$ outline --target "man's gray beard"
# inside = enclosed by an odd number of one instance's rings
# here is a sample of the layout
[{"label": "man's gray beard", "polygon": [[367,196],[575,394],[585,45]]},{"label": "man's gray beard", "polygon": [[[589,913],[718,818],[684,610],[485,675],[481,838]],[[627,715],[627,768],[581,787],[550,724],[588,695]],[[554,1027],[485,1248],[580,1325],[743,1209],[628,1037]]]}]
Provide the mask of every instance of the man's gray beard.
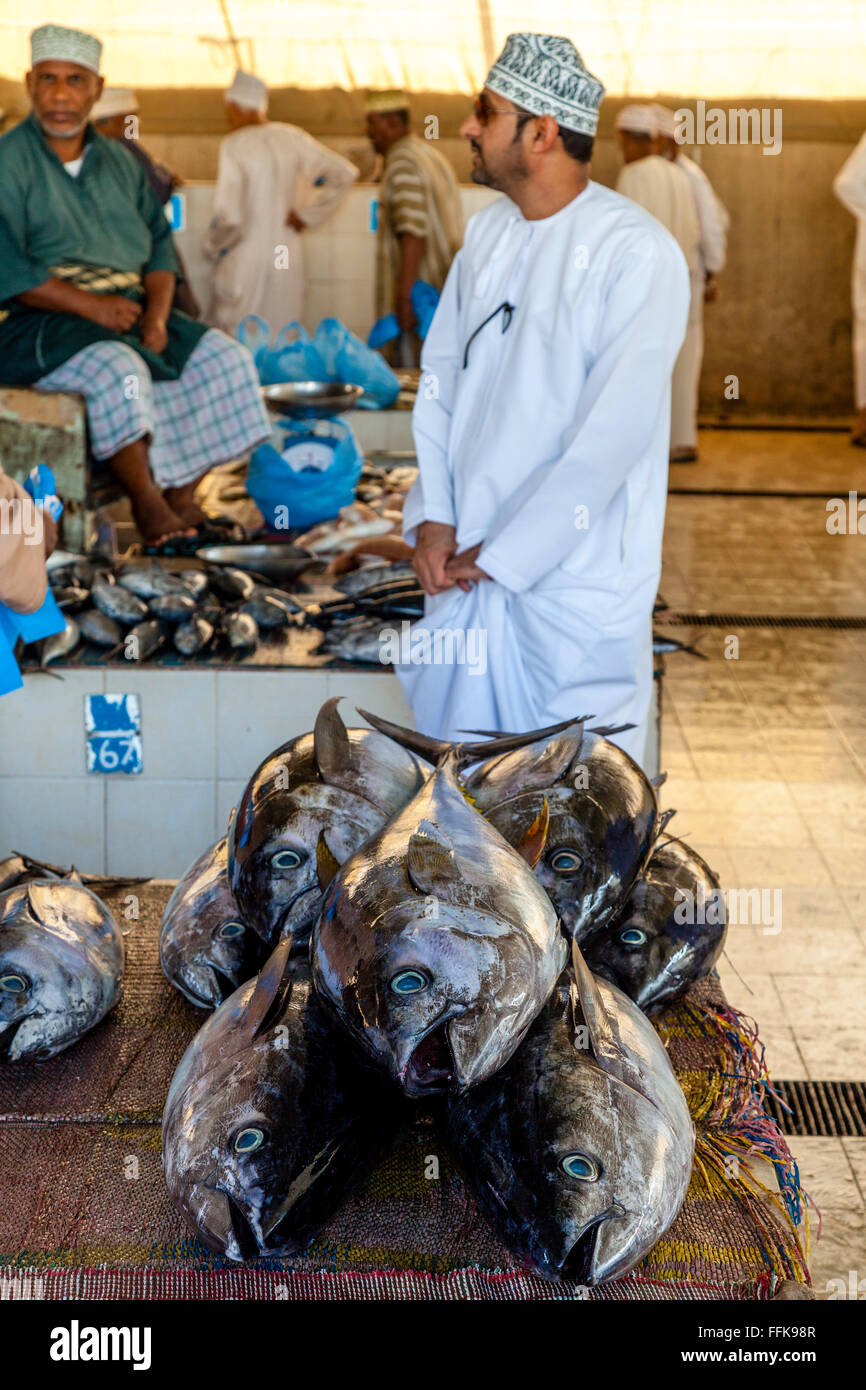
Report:
[{"label": "man's gray beard", "polygon": [[66,127],[61,130],[57,130],[51,127],[49,123],[44,120],[37,118],[43,133],[54,139],[74,139],[83,131],[87,124],[88,118],[84,117],[80,123],[72,129]]}]

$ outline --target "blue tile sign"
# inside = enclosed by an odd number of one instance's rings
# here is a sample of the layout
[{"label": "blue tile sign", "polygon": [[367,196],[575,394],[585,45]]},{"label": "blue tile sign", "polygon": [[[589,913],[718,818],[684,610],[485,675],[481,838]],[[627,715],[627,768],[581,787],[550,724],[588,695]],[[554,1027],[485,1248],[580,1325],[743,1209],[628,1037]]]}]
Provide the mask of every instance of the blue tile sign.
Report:
[{"label": "blue tile sign", "polygon": [[142,750],[140,708],[138,695],[133,694],[85,695],[85,722],[88,772],[102,774],[115,773],[140,774],[142,770]]},{"label": "blue tile sign", "polygon": [[185,214],[185,195],[181,193],[174,193],[165,205],[165,213],[173,232],[180,232],[184,230],[186,221]]}]

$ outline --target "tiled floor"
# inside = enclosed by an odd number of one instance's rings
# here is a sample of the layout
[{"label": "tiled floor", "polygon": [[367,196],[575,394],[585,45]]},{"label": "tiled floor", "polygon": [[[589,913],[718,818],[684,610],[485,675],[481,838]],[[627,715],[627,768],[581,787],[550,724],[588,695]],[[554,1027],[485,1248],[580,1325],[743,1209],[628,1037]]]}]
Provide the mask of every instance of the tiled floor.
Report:
[{"label": "tiled floor", "polygon": [[[662,767],[668,771],[663,804],[678,808],[672,827],[702,853],[729,889],[765,889],[767,909],[745,924],[731,925],[721,971],[729,1002],[758,1020],[771,1074],[781,1079],[866,1080],[866,631],[729,626],[663,629],[700,647],[709,661],[678,654],[667,658],[662,729]],[[670,497],[661,593],[674,611],[740,615],[866,615],[866,536],[829,534],[826,506],[819,498]],[[866,459],[838,434],[711,431],[702,435],[702,464],[675,470],[680,485],[810,489],[826,486],[834,496],[866,484]],[[790,1142],[807,1187],[821,1211],[824,1229],[811,1260],[816,1293],[828,1297],[831,1279],[866,1279],[866,1139],[793,1138]]]}]

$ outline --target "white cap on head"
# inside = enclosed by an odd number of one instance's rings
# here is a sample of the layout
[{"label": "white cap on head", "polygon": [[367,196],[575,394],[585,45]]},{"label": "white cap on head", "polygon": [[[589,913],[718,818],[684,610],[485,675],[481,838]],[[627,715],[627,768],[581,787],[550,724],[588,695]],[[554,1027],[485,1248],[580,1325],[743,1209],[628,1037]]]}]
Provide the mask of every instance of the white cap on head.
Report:
[{"label": "white cap on head", "polygon": [[98,75],[102,50],[102,45],[98,38],[86,32],[53,24],[45,24],[34,29],[30,34],[31,52],[31,67],[40,62],[52,60],[69,62],[86,68]]},{"label": "white cap on head", "polygon": [[632,134],[655,137],[659,132],[655,108],[648,105],[632,104],[621,108],[615,119],[615,128]]},{"label": "white cap on head", "polygon": [[96,122],[116,116],[136,113],[140,110],[135,92],[131,88],[117,87],[104,87],[101,96],[92,109],[90,115],[90,120]]},{"label": "white cap on head", "polygon": [[569,38],[528,32],[510,34],[501,53],[492,66],[485,80],[486,87],[534,115],[540,116],[551,115],[561,127],[593,137],[597,129],[599,108],[605,91],[603,84],[586,69],[580,54]]},{"label": "white cap on head", "polygon": [[240,70],[236,70],[232,83],[225,93],[225,100],[242,108],[262,112],[267,111],[268,103],[268,90],[266,84],[258,77]]},{"label": "white cap on head", "polygon": [[652,109],[655,116],[657,131],[659,135],[672,139],[676,139],[676,115],[674,111],[658,103],[654,103]]}]

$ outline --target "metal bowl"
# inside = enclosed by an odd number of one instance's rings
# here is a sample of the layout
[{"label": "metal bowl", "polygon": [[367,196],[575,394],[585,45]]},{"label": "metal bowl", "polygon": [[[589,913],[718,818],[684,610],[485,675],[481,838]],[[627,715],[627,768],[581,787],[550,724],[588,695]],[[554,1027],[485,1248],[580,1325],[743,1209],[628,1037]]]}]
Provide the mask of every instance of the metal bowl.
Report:
[{"label": "metal bowl", "polygon": [[295,416],[299,415],[319,418],[344,412],[352,408],[363,393],[363,388],[354,384],[335,382],[301,381],[281,383],[262,387],[261,393],[269,410],[281,415]]},{"label": "metal bowl", "polygon": [[229,566],[257,573],[276,580],[292,579],[317,562],[317,557],[303,548],[288,544],[277,543],[273,544],[219,545],[203,547],[196,552],[198,558],[211,564]]}]

